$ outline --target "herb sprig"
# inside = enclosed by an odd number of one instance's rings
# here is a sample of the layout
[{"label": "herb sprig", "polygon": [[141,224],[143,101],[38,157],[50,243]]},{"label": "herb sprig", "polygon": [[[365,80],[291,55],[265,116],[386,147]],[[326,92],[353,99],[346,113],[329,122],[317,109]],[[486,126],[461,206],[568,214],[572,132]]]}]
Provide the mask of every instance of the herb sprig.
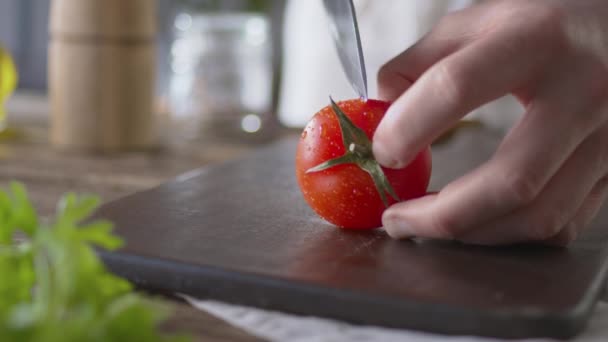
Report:
[{"label": "herb sprig", "polygon": [[47,223],[41,221],[28,197],[24,186],[13,182],[7,190],[0,190],[0,341],[45,341],[50,342],[69,341],[187,341],[185,336],[164,336],[158,332],[157,326],[167,313],[162,307],[134,292],[129,282],[108,272],[94,251],[94,247],[112,250],[121,246],[124,241],[111,233],[112,224],[106,221],[84,222],[100,203],[96,197],[67,194],[60,200],[55,218]]}]

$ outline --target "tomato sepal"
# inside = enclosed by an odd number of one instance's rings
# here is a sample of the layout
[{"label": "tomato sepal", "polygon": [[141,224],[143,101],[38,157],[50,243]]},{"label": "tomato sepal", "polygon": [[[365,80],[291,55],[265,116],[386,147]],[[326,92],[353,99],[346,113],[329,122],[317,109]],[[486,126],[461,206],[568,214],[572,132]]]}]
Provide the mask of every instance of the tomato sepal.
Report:
[{"label": "tomato sepal", "polygon": [[389,207],[389,201],[385,194],[389,194],[395,201],[399,202],[400,200],[394,189],[385,175],[381,167],[378,162],[374,159],[367,159],[369,160],[364,160],[357,163],[360,168],[368,173],[371,177],[385,207]]},{"label": "tomato sepal", "polygon": [[361,169],[369,174],[385,207],[389,206],[388,194],[399,203],[400,199],[385,174],[382,168],[375,158],[372,151],[372,143],[363,130],[356,126],[340,108],[331,97],[329,97],[334,114],[337,116],[344,146],[346,151],[344,155],[326,161],[307,170],[306,173],[311,173],[326,170],[339,165],[348,164],[355,164]]},{"label": "tomato sepal", "polygon": [[312,173],[326,170],[339,165],[348,164],[353,164],[357,163],[357,158],[351,153],[347,152],[347,153],[339,157],[329,160],[307,170],[306,169],[306,173]]}]

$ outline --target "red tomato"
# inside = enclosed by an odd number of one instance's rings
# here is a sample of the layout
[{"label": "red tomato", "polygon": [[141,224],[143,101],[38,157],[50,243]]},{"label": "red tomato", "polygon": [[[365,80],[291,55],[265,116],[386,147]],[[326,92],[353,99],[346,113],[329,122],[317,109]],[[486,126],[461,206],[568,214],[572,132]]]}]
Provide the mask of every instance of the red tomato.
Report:
[{"label": "red tomato", "polygon": [[[296,176],[305,200],[318,215],[331,223],[343,228],[358,229],[369,229],[382,226],[381,217],[386,207],[370,174],[354,163],[343,164],[330,167],[321,171],[309,172],[306,171],[332,159],[345,155],[348,149],[353,150],[354,144],[345,148],[338,118],[331,106],[327,106],[314,115],[303,131],[297,148],[296,159]],[[427,146],[407,167],[400,169],[382,168],[386,177],[400,200],[406,200],[422,196],[426,193],[431,171],[431,159],[430,150]],[[377,127],[389,106],[386,101],[353,99],[339,102],[338,105],[354,125],[363,130],[370,142]],[[390,204],[397,202],[387,195]]]}]

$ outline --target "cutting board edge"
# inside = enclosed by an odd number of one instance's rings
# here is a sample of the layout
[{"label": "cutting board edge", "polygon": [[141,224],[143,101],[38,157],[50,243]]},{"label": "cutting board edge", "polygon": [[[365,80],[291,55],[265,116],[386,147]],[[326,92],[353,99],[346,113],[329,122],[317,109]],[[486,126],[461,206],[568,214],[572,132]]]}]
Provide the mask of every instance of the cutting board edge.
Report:
[{"label": "cutting board edge", "polygon": [[[560,312],[535,310],[507,311],[481,310],[430,303],[417,303],[413,301],[404,301],[348,290],[336,289],[282,279],[224,270],[209,266],[198,266],[165,259],[152,259],[128,253],[97,251],[112,272],[129,280],[134,284],[153,292],[166,293],[179,289],[179,293],[203,299],[212,299],[239,305],[250,306],[305,316],[315,315],[362,325],[374,325],[397,329],[410,329],[447,335],[472,335],[513,339],[546,337],[561,339],[569,339],[579,334],[586,326],[589,317],[601,292],[601,287],[596,286],[573,309]],[[332,303],[341,302],[338,309],[327,307],[319,313],[318,304],[308,309],[308,303],[330,297]],[[288,288],[296,288],[303,294],[298,298],[294,298]],[[180,268],[182,276],[169,279],[176,268]],[[366,312],[363,316],[355,312]]]}]

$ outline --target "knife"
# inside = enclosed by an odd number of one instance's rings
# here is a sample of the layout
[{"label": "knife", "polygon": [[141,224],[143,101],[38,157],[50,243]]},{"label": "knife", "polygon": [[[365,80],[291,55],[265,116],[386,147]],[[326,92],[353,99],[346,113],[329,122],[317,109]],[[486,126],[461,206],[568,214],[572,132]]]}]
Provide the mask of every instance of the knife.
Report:
[{"label": "knife", "polygon": [[346,75],[356,93],[363,99],[367,100],[368,96],[367,89],[367,80],[363,54],[354,5],[352,0],[323,0],[324,6],[328,14],[329,20],[329,28],[336,47],[341,64]]}]

